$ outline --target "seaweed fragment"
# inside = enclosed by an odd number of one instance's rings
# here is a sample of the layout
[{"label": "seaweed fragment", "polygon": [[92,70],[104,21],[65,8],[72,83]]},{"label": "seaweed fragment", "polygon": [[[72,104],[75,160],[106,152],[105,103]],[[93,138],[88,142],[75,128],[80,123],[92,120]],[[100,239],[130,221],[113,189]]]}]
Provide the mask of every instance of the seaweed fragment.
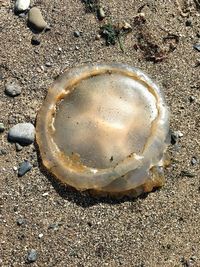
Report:
[{"label": "seaweed fragment", "polygon": [[82,0],[82,1],[85,5],[86,8],[86,12],[92,13],[96,13],[100,7],[100,3],[99,0]]},{"label": "seaweed fragment", "polygon": [[107,46],[111,45],[115,45],[118,40],[120,47],[120,48],[122,52],[124,52],[124,48],[123,45],[122,40],[121,40],[123,36],[127,35],[128,33],[132,31],[132,29],[130,25],[128,23],[124,22],[122,23],[118,23],[118,25],[112,24],[113,23],[108,23],[104,25],[100,28],[100,33],[101,37],[105,39],[106,43]]}]

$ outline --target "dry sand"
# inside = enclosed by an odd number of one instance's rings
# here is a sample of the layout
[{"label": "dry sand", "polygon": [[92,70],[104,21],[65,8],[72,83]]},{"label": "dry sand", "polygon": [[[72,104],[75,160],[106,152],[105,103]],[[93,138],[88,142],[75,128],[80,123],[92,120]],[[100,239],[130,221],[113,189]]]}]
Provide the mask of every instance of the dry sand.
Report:
[{"label": "dry sand", "polygon": [[[105,40],[95,40],[95,36],[103,22],[99,22],[93,14],[86,14],[83,3],[79,0],[41,1],[33,1],[41,10],[46,20],[51,26],[51,30],[40,35],[41,43],[38,47],[31,45],[32,32],[27,26],[26,19],[13,15],[13,2],[8,0],[0,0],[0,48],[0,121],[4,122],[6,130],[0,137],[0,147],[6,150],[6,155],[0,155],[0,206],[0,267],[17,267],[26,266],[26,255],[30,249],[37,249],[39,259],[30,266],[67,267],[105,266],[162,267],[200,266],[200,177],[199,164],[191,165],[192,157],[200,158],[200,93],[199,66],[195,67],[200,52],[193,50],[193,45],[199,41],[198,34],[200,22],[200,13],[195,4],[200,1],[191,1],[189,17],[182,17],[175,1],[105,0],[101,1],[111,21],[120,21],[125,20],[133,26],[133,30],[124,41],[125,54],[121,51],[118,43],[114,46],[105,46]],[[120,201],[105,199],[95,199],[85,194],[59,186],[50,176],[42,170],[35,146],[33,145],[26,147],[20,152],[16,152],[14,144],[7,143],[7,133],[9,128],[19,122],[33,122],[51,83],[64,69],[90,62],[113,62],[126,63],[140,68],[151,76],[164,90],[168,104],[171,110],[171,128],[184,134],[177,146],[170,148],[173,163],[166,171],[166,183],[164,187],[143,197],[133,200],[124,199]],[[136,50],[137,33],[133,23],[139,7],[146,3],[150,4],[142,8],[148,25],[148,29],[160,43],[168,33],[179,35],[179,41],[175,49],[161,62],[155,63],[147,61],[140,49]],[[22,85],[23,93],[14,99],[5,95],[4,90],[6,81],[17,81]],[[13,168],[18,166],[25,158],[35,164],[31,171],[19,179]],[[181,176],[183,169],[193,173],[194,177]],[[73,34],[75,30],[81,31],[83,36],[76,38]],[[181,6],[184,12],[188,1],[180,1]],[[25,223],[20,226],[16,223],[19,218],[25,219]],[[52,67],[46,67],[45,62],[52,62]],[[189,100],[191,96],[195,98],[193,102]],[[39,238],[39,233],[44,236]]]}]

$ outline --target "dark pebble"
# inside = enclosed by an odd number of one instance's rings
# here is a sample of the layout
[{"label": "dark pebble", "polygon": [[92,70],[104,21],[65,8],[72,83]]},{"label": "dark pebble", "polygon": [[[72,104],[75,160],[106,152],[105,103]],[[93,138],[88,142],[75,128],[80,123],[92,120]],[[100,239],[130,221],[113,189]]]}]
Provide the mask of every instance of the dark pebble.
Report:
[{"label": "dark pebble", "polygon": [[20,226],[26,223],[25,219],[21,218],[20,218],[18,219],[17,220],[17,225]]},{"label": "dark pebble", "polygon": [[29,161],[25,161],[21,163],[18,170],[18,176],[20,177],[24,175],[29,171],[31,170],[32,166]]},{"label": "dark pebble", "polygon": [[189,99],[190,103],[193,103],[195,101],[195,97],[194,96],[190,96]]},{"label": "dark pebble", "polygon": [[0,149],[0,155],[6,155],[7,153],[8,152],[4,149]]},{"label": "dark pebble", "polygon": [[81,35],[79,31],[74,31],[74,36],[76,37],[80,37],[80,35]]},{"label": "dark pebble", "polygon": [[177,143],[179,137],[178,136],[177,132],[175,132],[171,130],[171,144],[174,145]]},{"label": "dark pebble", "polygon": [[191,178],[195,176],[195,174],[190,172],[186,170],[182,170],[184,171],[181,171],[181,175],[183,176],[190,177]]},{"label": "dark pebble", "polygon": [[33,36],[31,40],[31,44],[36,46],[39,45],[40,45],[41,41],[40,40],[37,36]]},{"label": "dark pebble", "polygon": [[38,258],[38,254],[36,250],[35,249],[31,249],[28,253],[27,257],[27,261],[28,263],[32,263],[36,261]]},{"label": "dark pebble", "polygon": [[192,26],[192,20],[190,19],[188,19],[185,24],[186,24],[187,28],[188,27]]},{"label": "dark pebble", "polygon": [[193,47],[193,48],[199,52],[200,52],[200,43],[196,43],[198,44],[194,44]]}]

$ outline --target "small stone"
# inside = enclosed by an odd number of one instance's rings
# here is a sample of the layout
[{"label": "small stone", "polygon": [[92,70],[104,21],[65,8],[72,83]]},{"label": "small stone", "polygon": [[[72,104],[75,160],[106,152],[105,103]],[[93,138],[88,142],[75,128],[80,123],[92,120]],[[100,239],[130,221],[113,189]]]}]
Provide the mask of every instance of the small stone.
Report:
[{"label": "small stone", "polygon": [[81,35],[79,31],[74,31],[74,36],[76,37],[80,37]]},{"label": "small stone", "polygon": [[13,166],[13,170],[16,171],[17,171],[17,167],[15,166]]},{"label": "small stone", "polygon": [[38,236],[39,240],[40,239],[44,236],[43,235],[41,232]]},{"label": "small stone", "polygon": [[4,132],[5,128],[4,124],[2,123],[0,123],[0,133]]},{"label": "small stone", "polygon": [[31,39],[31,44],[36,46],[39,45],[40,45],[41,41],[40,40],[37,36],[34,35]]},{"label": "small stone", "polygon": [[183,133],[180,131],[178,131],[176,132],[179,138],[183,137]]},{"label": "small stone", "polygon": [[193,48],[199,52],[200,52],[200,43],[196,43],[198,44],[194,44],[193,47]]},{"label": "small stone", "polygon": [[197,158],[196,157],[192,157],[191,162],[191,163],[193,166],[197,164],[198,162]]},{"label": "small stone", "polygon": [[20,95],[22,90],[20,85],[19,85],[15,83],[7,83],[5,86],[5,93],[9,96],[14,97]]},{"label": "small stone", "polygon": [[95,39],[96,40],[100,40],[101,39],[101,35],[100,34],[96,34]]},{"label": "small stone", "polygon": [[15,144],[16,150],[17,152],[21,151],[23,148],[24,147],[17,143]]},{"label": "small stone", "polygon": [[0,155],[6,155],[7,153],[5,149],[1,148],[0,149]]},{"label": "small stone", "polygon": [[45,65],[47,67],[51,67],[52,65],[52,63],[50,62],[46,62]]},{"label": "small stone", "polygon": [[28,9],[30,4],[30,0],[17,0],[15,3],[15,11],[18,12],[22,12]]},{"label": "small stone", "polygon": [[171,131],[171,144],[174,145],[178,142],[178,136],[177,132],[173,131]]},{"label": "small stone", "polygon": [[195,97],[194,96],[190,96],[189,99],[190,103],[193,103],[195,101]]},{"label": "small stone", "polygon": [[49,229],[53,229],[51,230],[57,231],[59,227],[59,224],[57,223],[52,223],[54,224],[50,224],[48,228]]},{"label": "small stone", "polygon": [[123,29],[127,31],[128,30],[132,30],[132,28],[130,24],[125,21],[124,20]]},{"label": "small stone", "polygon": [[10,141],[19,143],[21,145],[28,145],[34,142],[35,136],[35,127],[30,123],[20,123],[18,124],[17,124],[10,129],[8,135],[8,140]]},{"label": "small stone", "polygon": [[181,175],[183,176],[190,177],[190,178],[195,177],[195,174],[190,172],[186,170],[182,170],[184,171],[181,171]]},{"label": "small stone", "polygon": [[26,223],[25,219],[21,218],[20,218],[18,219],[17,220],[17,225],[20,226]]},{"label": "small stone", "polygon": [[32,166],[29,161],[25,161],[21,163],[18,169],[18,176],[21,177],[27,173],[27,172],[31,170]]},{"label": "small stone", "polygon": [[44,197],[49,195],[49,193],[47,192],[43,193],[42,196],[44,196]]},{"label": "small stone", "polygon": [[187,27],[192,26],[192,20],[190,19],[188,19],[185,24],[186,24]]},{"label": "small stone", "polygon": [[26,17],[27,13],[28,12],[22,12],[24,13],[20,13],[18,16],[21,18],[22,18]]},{"label": "small stone", "polygon": [[32,263],[36,261],[38,258],[38,254],[36,250],[35,249],[31,249],[28,253],[27,257],[27,261],[28,263]]},{"label": "small stone", "polygon": [[30,9],[28,16],[28,21],[31,27],[33,27],[35,30],[40,31],[44,30],[47,26],[47,24],[43,17],[41,12],[39,8],[35,7],[34,7]]},{"label": "small stone", "polygon": [[101,20],[102,20],[106,17],[103,7],[99,7],[99,9],[97,11],[98,19]]}]

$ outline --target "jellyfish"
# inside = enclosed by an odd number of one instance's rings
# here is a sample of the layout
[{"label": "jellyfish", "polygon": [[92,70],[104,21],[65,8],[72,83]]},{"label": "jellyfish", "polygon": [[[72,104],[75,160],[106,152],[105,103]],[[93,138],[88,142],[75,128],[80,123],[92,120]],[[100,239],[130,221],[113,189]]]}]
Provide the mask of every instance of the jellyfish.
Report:
[{"label": "jellyfish", "polygon": [[164,175],[164,168],[166,161],[166,152],[168,144],[169,120],[169,109],[165,101],[163,93],[159,87],[145,74],[139,69],[121,63],[101,64],[96,64],[80,66],[66,71],[52,84],[37,116],[36,129],[36,139],[40,152],[43,164],[61,183],[75,188],[81,191],[87,190],[97,194],[126,195],[137,196],[145,192],[150,192],[153,188],[162,186],[165,180]]}]

